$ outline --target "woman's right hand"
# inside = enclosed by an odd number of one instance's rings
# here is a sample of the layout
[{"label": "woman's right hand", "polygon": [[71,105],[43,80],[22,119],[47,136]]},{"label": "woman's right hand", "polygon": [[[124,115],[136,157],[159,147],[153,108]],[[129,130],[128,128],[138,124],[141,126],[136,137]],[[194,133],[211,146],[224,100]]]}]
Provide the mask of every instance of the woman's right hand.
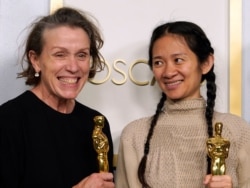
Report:
[{"label": "woman's right hand", "polygon": [[113,179],[113,174],[111,173],[107,173],[103,172],[101,173],[94,173],[89,176],[85,178],[76,185],[71,188],[114,188],[115,186]]},{"label": "woman's right hand", "polygon": [[230,176],[228,175],[216,175],[212,176],[210,173],[209,175],[206,175],[206,176],[203,183],[204,183],[204,186],[205,184],[207,188],[230,188],[234,187],[232,185],[232,180]]}]

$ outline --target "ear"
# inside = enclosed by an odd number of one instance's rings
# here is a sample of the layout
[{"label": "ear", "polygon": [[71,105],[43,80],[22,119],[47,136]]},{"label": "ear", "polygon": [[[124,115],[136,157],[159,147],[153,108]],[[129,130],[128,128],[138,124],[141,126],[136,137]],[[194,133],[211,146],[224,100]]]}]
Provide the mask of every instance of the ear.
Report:
[{"label": "ear", "polygon": [[208,73],[210,71],[214,64],[214,58],[213,54],[210,54],[205,62],[204,61],[201,65],[202,74],[204,75]]},{"label": "ear", "polygon": [[40,67],[40,63],[37,55],[35,51],[31,50],[30,50],[28,54],[29,56],[30,61],[32,65],[36,72],[40,72],[41,68]]}]

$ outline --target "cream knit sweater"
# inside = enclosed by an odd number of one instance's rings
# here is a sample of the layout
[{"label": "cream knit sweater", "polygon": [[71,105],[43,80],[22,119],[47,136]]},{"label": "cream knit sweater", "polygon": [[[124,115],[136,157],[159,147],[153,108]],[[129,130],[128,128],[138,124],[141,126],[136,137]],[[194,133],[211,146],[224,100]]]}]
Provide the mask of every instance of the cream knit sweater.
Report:
[{"label": "cream knit sweater", "polygon": [[[167,101],[155,128],[150,144],[150,153],[149,151],[146,172],[146,178],[149,184],[154,188],[200,188],[204,187],[203,180],[206,174],[207,166],[206,157],[207,153],[206,149],[207,127],[204,114],[206,104],[204,99],[196,99],[194,100],[188,100],[174,103],[171,101]],[[215,112],[213,123],[222,121],[223,125],[222,137],[229,139],[231,143],[229,152],[229,156],[226,160],[227,169],[225,173],[232,177],[234,188],[250,188],[250,126],[242,119],[236,116],[229,114],[224,114]],[[121,137],[119,149],[115,183],[117,188],[140,188],[142,187],[138,180],[137,171],[139,163],[143,155],[144,144],[149,129],[150,117],[146,117],[132,122],[124,128]]]}]

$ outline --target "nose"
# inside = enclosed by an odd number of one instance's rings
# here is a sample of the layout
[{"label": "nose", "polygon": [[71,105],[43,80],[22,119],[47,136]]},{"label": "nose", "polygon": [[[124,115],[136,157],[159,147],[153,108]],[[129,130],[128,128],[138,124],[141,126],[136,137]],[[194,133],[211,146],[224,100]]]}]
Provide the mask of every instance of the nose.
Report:
[{"label": "nose", "polygon": [[71,72],[77,72],[79,67],[78,62],[76,57],[72,56],[71,58],[70,56],[68,63],[67,61],[66,70],[67,70]]},{"label": "nose", "polygon": [[164,71],[163,76],[165,78],[169,79],[173,77],[177,74],[177,70],[175,65],[171,63],[167,63],[169,64],[166,64],[163,71]]}]

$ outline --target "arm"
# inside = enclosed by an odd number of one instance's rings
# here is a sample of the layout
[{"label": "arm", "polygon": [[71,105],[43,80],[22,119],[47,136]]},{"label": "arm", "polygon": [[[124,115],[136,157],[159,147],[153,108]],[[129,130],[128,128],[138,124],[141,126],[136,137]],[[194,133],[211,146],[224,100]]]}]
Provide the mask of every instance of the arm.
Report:
[{"label": "arm", "polygon": [[123,137],[125,135],[122,135],[120,140],[120,144],[118,154],[117,168],[116,175],[115,184],[116,182],[116,188],[130,188],[141,187],[141,185],[139,182],[137,173],[139,162],[140,162],[137,155],[137,152],[130,141],[128,141],[132,139],[127,139]]},{"label": "arm", "polygon": [[230,115],[226,113],[222,114],[217,113],[217,121],[223,122],[227,127],[229,132],[228,133],[229,136],[226,138],[232,139],[234,143],[235,149],[233,152],[235,153],[235,165],[237,165],[238,166],[233,166],[233,171],[234,169],[237,176],[238,181],[238,185],[236,185],[240,188],[246,188],[250,187],[250,173],[249,175],[250,163],[250,124],[243,119],[235,115],[230,114]]},{"label": "arm", "polygon": [[22,174],[23,164],[23,151],[24,145],[23,147],[22,132],[20,128],[21,124],[20,114],[17,114],[15,109],[9,110],[10,109],[5,110],[1,105],[0,110],[0,119],[1,123],[0,128],[0,187],[11,188],[15,188],[20,187],[21,178],[23,173]]},{"label": "arm", "polygon": [[107,119],[105,117],[105,121],[104,130],[103,130],[108,139],[109,143],[108,162],[109,160],[109,172],[114,173],[113,164],[113,158],[114,154],[113,149],[113,142],[111,132],[109,123]]},{"label": "arm", "polygon": [[242,188],[249,188],[250,186],[250,175],[249,171],[250,167],[250,141],[249,141],[243,146],[245,147],[241,148],[238,154],[239,160],[238,176],[239,178],[239,187]]},{"label": "arm", "polygon": [[115,186],[113,178],[113,143],[110,128],[109,124],[106,118],[105,119],[105,125],[103,131],[106,136],[107,136],[109,144],[108,158],[109,164],[109,172],[94,173],[88,176],[79,182],[79,183],[72,187],[73,188],[114,188]]}]

